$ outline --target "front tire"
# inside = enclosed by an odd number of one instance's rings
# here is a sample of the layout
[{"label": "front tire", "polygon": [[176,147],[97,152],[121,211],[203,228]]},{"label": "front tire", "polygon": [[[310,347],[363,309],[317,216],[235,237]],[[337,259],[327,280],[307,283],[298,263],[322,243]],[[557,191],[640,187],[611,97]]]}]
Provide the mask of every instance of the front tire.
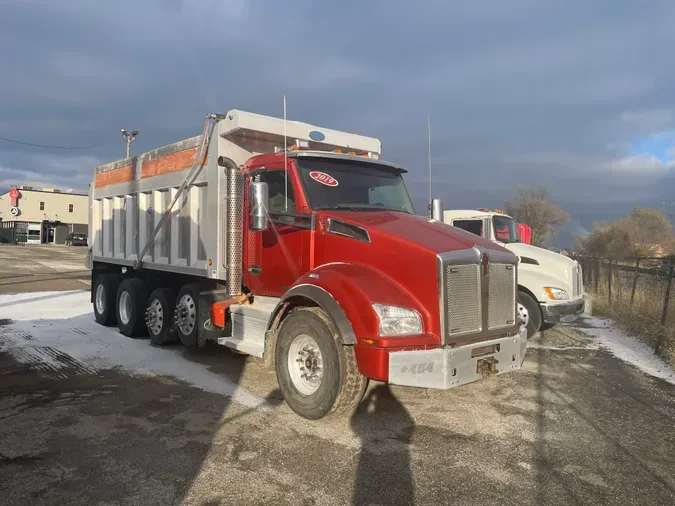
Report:
[{"label": "front tire", "polygon": [[282,322],[276,344],[275,365],[278,384],[286,402],[293,411],[305,418],[313,420],[319,419],[330,413],[344,412],[352,409],[361,401],[369,381],[358,370],[353,347],[342,345],[337,332],[325,312],[317,308],[302,307],[292,311]]},{"label": "front tire", "polygon": [[117,292],[117,317],[119,332],[128,337],[136,337],[141,336],[146,332],[146,327],[144,317],[148,299],[148,289],[145,283],[139,279],[135,278],[127,278],[122,281]]},{"label": "front tire", "polygon": [[532,338],[536,333],[540,331],[542,324],[542,314],[538,302],[525,292],[520,290],[518,293],[518,300],[526,309],[528,313],[529,319],[527,326],[527,339]]}]

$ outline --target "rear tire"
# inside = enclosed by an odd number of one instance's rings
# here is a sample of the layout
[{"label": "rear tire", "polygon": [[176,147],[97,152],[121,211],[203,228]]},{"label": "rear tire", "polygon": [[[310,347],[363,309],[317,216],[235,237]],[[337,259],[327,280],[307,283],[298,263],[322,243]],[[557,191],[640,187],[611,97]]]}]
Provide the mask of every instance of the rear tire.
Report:
[{"label": "rear tire", "polygon": [[168,288],[158,288],[151,293],[145,315],[149,334],[154,345],[163,346],[178,342],[178,337],[173,327],[173,318],[175,309],[176,297],[174,291]]},{"label": "rear tire", "polygon": [[518,301],[527,309],[529,320],[527,327],[527,339],[531,338],[538,332],[539,332],[542,326],[542,314],[538,302],[531,297],[530,295],[523,291],[518,291]]},{"label": "rear tire", "polygon": [[198,342],[199,320],[199,285],[193,284],[187,284],[181,288],[176,298],[174,314],[174,328],[177,335],[183,345],[190,347],[197,346]]},{"label": "rear tire", "polygon": [[293,411],[305,418],[312,420],[320,419],[330,413],[346,412],[352,410],[362,399],[369,381],[358,370],[353,347],[342,345],[338,334],[331,321],[324,311],[318,308],[302,307],[292,311],[282,322],[276,344],[275,365],[278,384],[286,402]]},{"label": "rear tire", "polygon": [[114,274],[101,274],[97,276],[92,288],[93,294],[93,306],[95,319],[97,323],[106,326],[114,326],[117,322],[116,306],[117,298],[117,291],[122,278],[118,275]]},{"label": "rear tire", "polygon": [[136,278],[128,278],[123,280],[119,286],[117,297],[117,318],[119,331],[124,335],[130,337],[136,337],[144,335],[147,329],[144,320],[148,299],[148,289],[146,283]]}]

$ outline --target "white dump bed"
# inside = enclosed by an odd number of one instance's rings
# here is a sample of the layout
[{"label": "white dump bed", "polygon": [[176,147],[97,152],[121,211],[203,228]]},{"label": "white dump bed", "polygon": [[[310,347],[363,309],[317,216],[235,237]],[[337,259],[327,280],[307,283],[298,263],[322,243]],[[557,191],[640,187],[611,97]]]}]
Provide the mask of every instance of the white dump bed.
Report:
[{"label": "white dump bed", "polygon": [[[204,134],[126,159],[96,167],[90,191],[91,207],[89,225],[91,261],[133,266],[143,250],[142,267],[226,280],[226,266],[228,209],[227,200],[227,171],[217,165],[219,156],[230,159],[238,166],[242,166],[251,156],[283,150],[285,138],[287,148],[301,141],[310,149],[324,151],[340,149],[379,157],[381,146],[379,139],[315,127],[309,124],[234,110],[215,118],[200,165],[196,163]],[[179,189],[191,172],[196,177],[191,185],[179,195]],[[152,234],[163,218],[163,224],[154,238]],[[172,209],[167,213],[171,203],[178,194],[178,199]]]}]

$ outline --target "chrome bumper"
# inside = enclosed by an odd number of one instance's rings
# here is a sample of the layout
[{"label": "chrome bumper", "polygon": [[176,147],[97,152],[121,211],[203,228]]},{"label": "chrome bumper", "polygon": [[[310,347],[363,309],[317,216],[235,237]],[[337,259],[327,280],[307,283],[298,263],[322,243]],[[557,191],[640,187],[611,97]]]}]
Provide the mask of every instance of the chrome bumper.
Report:
[{"label": "chrome bumper", "polygon": [[[404,386],[438,389],[449,389],[481,379],[488,375],[498,375],[520,369],[526,352],[527,332],[524,326],[519,333],[514,336],[469,344],[452,348],[439,348],[431,350],[399,351],[389,353],[389,383]],[[491,373],[486,374],[480,370],[490,358],[495,360],[495,370]],[[472,351],[494,345],[493,351],[473,357]]]},{"label": "chrome bumper", "polygon": [[575,321],[579,315],[583,313],[585,309],[585,297],[580,300],[576,300],[558,304],[553,304],[541,303],[540,305],[545,323],[567,323]]}]

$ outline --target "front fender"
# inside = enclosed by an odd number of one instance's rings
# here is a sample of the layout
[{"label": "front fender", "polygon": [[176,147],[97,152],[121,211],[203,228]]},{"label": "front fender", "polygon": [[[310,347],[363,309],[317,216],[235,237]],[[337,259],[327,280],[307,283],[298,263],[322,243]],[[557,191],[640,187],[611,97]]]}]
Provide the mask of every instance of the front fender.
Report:
[{"label": "front fender", "polygon": [[[379,340],[383,346],[392,345],[392,341],[401,346],[420,343],[420,336],[379,338],[379,319],[372,307],[373,303],[387,304],[415,309],[422,317],[423,332],[428,326],[429,312],[410,294],[392,280],[374,269],[357,264],[333,263],[323,265],[303,275],[282,297],[282,304],[296,297],[303,297],[312,300],[329,314],[340,332],[344,344],[358,344],[365,339]],[[432,336],[425,336],[424,344],[432,344]]]},{"label": "front fender", "polygon": [[518,269],[518,283],[529,290],[536,298],[538,302],[556,302],[549,298],[544,289],[545,286],[550,286],[560,288],[567,290],[571,298],[572,292],[566,279],[560,277],[545,271],[539,266],[534,266],[525,264],[519,264]]}]

